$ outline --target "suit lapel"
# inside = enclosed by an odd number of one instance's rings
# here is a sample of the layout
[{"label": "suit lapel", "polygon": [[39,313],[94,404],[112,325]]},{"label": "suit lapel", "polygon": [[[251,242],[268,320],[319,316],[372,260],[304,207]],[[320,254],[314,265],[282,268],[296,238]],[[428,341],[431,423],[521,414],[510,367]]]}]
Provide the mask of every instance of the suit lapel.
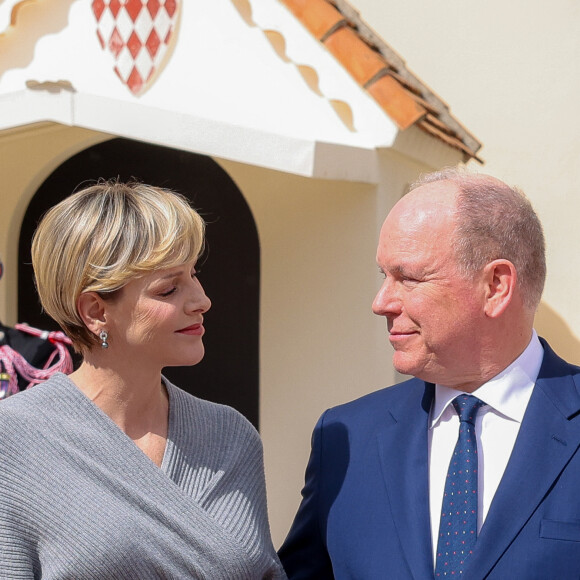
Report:
[{"label": "suit lapel", "polygon": [[[402,400],[399,406],[391,409],[391,419],[377,435],[382,470],[396,529],[408,564],[415,579],[433,578],[433,570],[430,525],[428,484],[428,422],[434,387],[417,380],[412,380],[406,386],[409,392],[408,396]],[[422,396],[422,405],[416,404]]]},{"label": "suit lapel", "polygon": [[580,416],[576,416],[580,408],[580,396],[571,373],[572,367],[557,357],[544,342],[545,353],[543,365],[523,420],[514,448],[478,539],[474,554],[464,577],[471,579],[484,578],[490,571],[535,511],[580,444]]}]

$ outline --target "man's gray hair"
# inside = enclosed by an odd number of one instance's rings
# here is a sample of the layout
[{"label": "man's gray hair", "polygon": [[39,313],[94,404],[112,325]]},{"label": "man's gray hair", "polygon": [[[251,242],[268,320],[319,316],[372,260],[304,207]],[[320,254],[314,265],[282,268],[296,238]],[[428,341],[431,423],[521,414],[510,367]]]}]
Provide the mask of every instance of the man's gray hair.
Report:
[{"label": "man's gray hair", "polygon": [[426,184],[441,181],[449,181],[457,185],[460,191],[457,201],[457,225],[454,242],[457,262],[461,272],[467,276],[472,276],[490,262],[496,259],[506,259],[513,263],[518,275],[518,284],[524,305],[533,310],[537,309],[541,299],[546,275],[545,240],[541,223],[530,202],[520,190],[488,176],[476,174],[460,168],[448,168],[424,175],[411,185],[410,191]]}]

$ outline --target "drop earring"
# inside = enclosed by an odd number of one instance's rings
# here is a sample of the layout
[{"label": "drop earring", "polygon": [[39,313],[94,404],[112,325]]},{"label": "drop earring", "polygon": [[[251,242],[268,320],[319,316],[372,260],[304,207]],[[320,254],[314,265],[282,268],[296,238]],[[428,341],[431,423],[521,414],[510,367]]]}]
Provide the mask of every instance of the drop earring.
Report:
[{"label": "drop earring", "polygon": [[99,337],[101,341],[101,347],[106,350],[109,346],[109,345],[107,341],[108,337],[108,334],[106,330],[102,330],[100,333]]}]

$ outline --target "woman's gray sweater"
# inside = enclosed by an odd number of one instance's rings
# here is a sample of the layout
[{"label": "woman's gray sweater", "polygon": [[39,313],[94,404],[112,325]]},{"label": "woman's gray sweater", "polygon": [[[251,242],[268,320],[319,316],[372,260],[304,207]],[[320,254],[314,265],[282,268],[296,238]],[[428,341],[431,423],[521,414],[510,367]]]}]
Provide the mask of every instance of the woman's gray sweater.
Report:
[{"label": "woman's gray sweater", "polygon": [[44,383],[0,403],[0,579],[92,580],[207,579],[248,580],[285,577],[271,542],[267,513],[261,441],[254,427],[234,409],[195,398],[166,381],[170,404],[168,436],[162,467],[157,467],[117,426],[64,375],[58,374]]}]

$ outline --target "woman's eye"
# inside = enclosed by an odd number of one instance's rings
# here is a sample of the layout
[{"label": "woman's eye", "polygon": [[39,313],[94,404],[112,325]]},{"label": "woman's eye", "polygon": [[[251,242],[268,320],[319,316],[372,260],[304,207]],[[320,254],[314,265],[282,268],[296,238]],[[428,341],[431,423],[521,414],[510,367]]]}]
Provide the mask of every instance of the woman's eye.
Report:
[{"label": "woman's eye", "polygon": [[173,287],[166,291],[160,293],[160,296],[165,297],[166,297],[172,294],[176,291],[176,287],[174,285]]}]

